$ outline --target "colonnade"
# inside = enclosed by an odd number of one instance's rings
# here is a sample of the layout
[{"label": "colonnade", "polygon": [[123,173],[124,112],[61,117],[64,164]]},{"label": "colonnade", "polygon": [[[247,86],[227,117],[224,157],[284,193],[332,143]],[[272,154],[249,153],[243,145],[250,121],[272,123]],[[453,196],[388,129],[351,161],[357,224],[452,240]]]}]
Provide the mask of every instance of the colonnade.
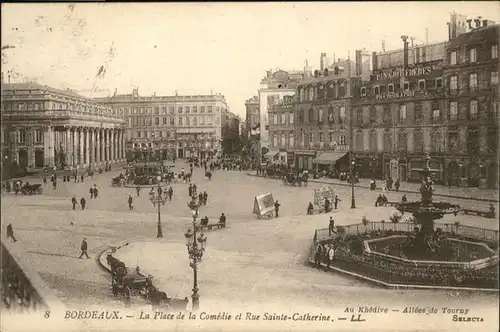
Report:
[{"label": "colonnade", "polygon": [[124,129],[118,128],[100,128],[75,126],[53,127],[50,126],[45,128],[44,135],[44,167],[60,166],[62,163],[66,166],[79,167],[97,166],[125,161],[125,134]]}]

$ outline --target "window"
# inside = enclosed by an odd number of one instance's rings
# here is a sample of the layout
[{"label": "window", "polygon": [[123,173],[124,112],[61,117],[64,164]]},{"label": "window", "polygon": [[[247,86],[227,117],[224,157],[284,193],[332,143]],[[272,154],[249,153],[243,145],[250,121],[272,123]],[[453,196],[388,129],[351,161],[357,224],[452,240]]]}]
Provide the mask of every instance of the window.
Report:
[{"label": "window", "polygon": [[220,113],[220,107],[217,106],[216,109],[216,113]]},{"label": "window", "polygon": [[405,91],[409,91],[410,90],[410,86],[409,82],[404,82],[403,86],[403,90]]},{"label": "window", "polygon": [[457,53],[456,51],[452,51],[450,54],[450,65],[456,65],[457,63]]},{"label": "window", "polygon": [[158,115],[160,110],[160,108],[159,107],[155,107],[155,115]]},{"label": "window", "polygon": [[467,131],[467,146],[468,154],[476,154],[480,151],[479,140],[479,132],[478,128],[474,127],[469,127]]},{"label": "window", "polygon": [[181,126],[183,125],[182,117],[178,117],[178,125]]},{"label": "window", "polygon": [[133,113],[135,116],[138,112],[138,108],[133,108]]},{"label": "window", "polygon": [[389,106],[385,106],[383,110],[383,121],[386,123],[390,123],[392,119],[390,118],[392,118],[391,114],[391,110],[390,110]]},{"label": "window", "polygon": [[493,59],[497,59],[498,57],[498,45],[492,45],[491,50],[491,58]]},{"label": "window", "polygon": [[141,131],[137,131],[136,134],[137,134],[137,138],[141,138]]},{"label": "window", "polygon": [[152,112],[152,108],[150,107],[148,107],[146,108],[147,114],[151,114]]},{"label": "window", "polygon": [[178,114],[182,114],[183,112],[183,107],[181,106],[179,107],[178,108]]},{"label": "window", "polygon": [[294,124],[294,113],[292,112],[293,113],[289,113],[289,124],[292,125]]},{"label": "window", "polygon": [[364,87],[362,87],[360,91],[360,93],[362,97],[366,96],[366,88]]},{"label": "window", "polygon": [[491,71],[490,82],[491,86],[495,86],[498,85],[498,71],[493,71],[492,73]]},{"label": "window", "polygon": [[323,123],[324,119],[324,116],[323,109],[320,108],[318,113],[318,117],[319,123]]},{"label": "window", "polygon": [[441,120],[441,116],[440,111],[439,109],[434,109],[432,114],[432,118],[434,122],[439,122]]},{"label": "window", "polygon": [[323,132],[320,132],[319,135],[319,141],[320,143],[324,142],[324,136]]},{"label": "window", "polygon": [[281,115],[281,125],[285,125],[286,123],[286,114],[284,113],[282,114]]},{"label": "window", "polygon": [[193,126],[197,126],[197,117],[193,117],[192,122]]},{"label": "window", "polygon": [[309,132],[308,138],[310,143],[312,143],[314,139],[313,134],[312,132]]},{"label": "window", "polygon": [[197,111],[197,106],[193,106],[193,113],[197,113],[198,109]]},{"label": "window", "polygon": [[431,132],[431,146],[430,144],[431,151],[436,152],[442,152],[444,149],[444,145],[443,136],[440,130],[436,128]]},{"label": "window", "polygon": [[342,106],[340,108],[340,120],[342,123],[345,119],[346,115],[345,110],[345,108],[346,107]]},{"label": "window", "polygon": [[413,134],[413,140],[414,148],[414,152],[423,152],[424,149],[423,134],[421,130],[415,130]]},{"label": "window", "polygon": [[393,85],[392,83],[388,85],[388,92],[390,93],[394,93],[394,83]]},{"label": "window", "polygon": [[407,150],[407,148],[408,136],[406,131],[400,131],[398,134],[398,150]]},{"label": "window", "polygon": [[314,111],[311,107],[311,109],[309,109],[308,116],[308,123],[312,123],[314,120]]},{"label": "window", "polygon": [[497,129],[493,127],[489,127],[487,131],[487,146],[488,152],[492,153],[496,153],[498,148],[498,134]]},{"label": "window", "polygon": [[426,84],[425,80],[419,80],[418,82],[419,90],[424,91],[426,88]]},{"label": "window", "polygon": [[43,139],[43,134],[42,130],[38,129],[36,129],[35,132],[35,143],[42,143]]},{"label": "window", "polygon": [[478,101],[476,100],[471,100],[469,106],[469,120],[476,120],[478,117]]},{"label": "window", "polygon": [[436,88],[441,89],[443,87],[443,83],[442,78],[437,78],[435,82],[436,86]]},{"label": "window", "polygon": [[471,73],[469,76],[469,88],[471,91],[475,91],[477,88],[477,73]]},{"label": "window", "polygon": [[205,106],[200,106],[200,113],[205,113]]},{"label": "window", "polygon": [[334,132],[330,131],[329,134],[329,141],[331,144],[334,140]]},{"label": "window", "polygon": [[170,126],[175,126],[175,118],[174,117],[170,117]]},{"label": "window", "polygon": [[273,135],[273,147],[277,147],[278,145],[278,139],[277,135]]},{"label": "window", "polygon": [[377,151],[377,145],[378,139],[377,132],[374,130],[372,130],[369,135],[369,150],[374,152]]},{"label": "window", "polygon": [[406,120],[407,114],[406,109],[406,105],[404,104],[402,105],[400,105],[399,112],[399,116],[400,122],[405,122]]},{"label": "window", "polygon": [[185,117],[185,125],[188,126],[190,125],[190,117]]},{"label": "window", "polygon": [[476,50],[477,49],[473,48],[469,50],[469,61],[472,63],[477,61],[476,54]]},{"label": "window", "polygon": [[210,113],[214,112],[213,111],[213,107],[212,106],[208,106],[207,108],[207,112]]},{"label": "window", "polygon": [[450,90],[454,91],[458,90],[458,77],[456,76],[451,76],[450,79]]},{"label": "window", "polygon": [[285,146],[286,148],[286,136],[283,132],[281,135],[281,139],[280,146],[284,148]]},{"label": "window", "polygon": [[273,114],[273,125],[277,125],[278,123],[278,118],[277,114]]},{"label": "window", "polygon": [[374,91],[375,95],[379,95],[380,93],[380,87],[379,86],[375,86],[374,89]]},{"label": "window", "polygon": [[449,104],[449,120],[457,120],[458,118],[458,103],[455,101],[451,101]]},{"label": "window", "polygon": [[156,117],[155,120],[155,125],[158,126],[160,125],[160,121],[158,117]]},{"label": "window", "polygon": [[200,116],[199,119],[199,123],[200,125],[204,125],[205,123],[205,117],[204,116]]},{"label": "window", "polygon": [[162,125],[167,125],[167,119],[168,118],[164,117],[162,119]]},{"label": "window", "polygon": [[312,87],[310,88],[309,89],[309,100],[313,100],[314,98],[314,91]]},{"label": "window", "polygon": [[162,114],[167,114],[167,108],[168,107],[164,106],[162,108]]},{"label": "window", "polygon": [[34,110],[40,110],[40,104],[39,103],[35,103],[34,106]]},{"label": "window", "polygon": [[423,109],[421,104],[416,104],[414,108],[414,119],[417,124],[423,120]]},{"label": "window", "polygon": [[346,145],[346,136],[344,135],[340,135],[339,138],[339,145]]},{"label": "window", "polygon": [[163,136],[163,131],[159,131],[159,137],[162,138]]},{"label": "window", "polygon": [[189,114],[190,112],[190,108],[191,107],[187,106],[185,108],[185,114]]},{"label": "window", "polygon": [[295,134],[291,133],[289,135],[289,147],[292,148],[294,147],[294,135]]},{"label": "window", "polygon": [[362,125],[363,123],[363,111],[362,109],[358,109],[356,112],[356,122],[358,125]]}]

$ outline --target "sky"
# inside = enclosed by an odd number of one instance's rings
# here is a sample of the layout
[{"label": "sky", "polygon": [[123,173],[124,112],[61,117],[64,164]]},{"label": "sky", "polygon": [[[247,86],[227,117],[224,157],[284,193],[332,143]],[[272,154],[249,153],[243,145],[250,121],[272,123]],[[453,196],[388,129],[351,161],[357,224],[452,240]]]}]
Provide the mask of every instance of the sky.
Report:
[{"label": "sky", "polygon": [[119,93],[130,93],[133,88],[139,88],[139,95],[201,94],[220,93],[224,95],[232,112],[244,116],[246,100],[257,94],[261,80],[269,69],[302,70],[306,59],[313,68],[319,68],[319,59],[322,52],[346,59],[349,51],[352,57],[356,49],[380,52],[383,38],[387,50],[402,48],[401,34],[413,36],[417,45],[424,42],[427,27],[429,43],[447,40],[447,22],[452,11],[474,18],[478,16],[500,22],[500,4],[496,2],[416,2],[400,3],[390,2],[300,3],[197,3],[59,3],[3,4],[1,13],[2,71],[6,76],[9,71],[13,81],[32,81],[63,89],[70,88],[88,97],[112,95],[116,88]]}]

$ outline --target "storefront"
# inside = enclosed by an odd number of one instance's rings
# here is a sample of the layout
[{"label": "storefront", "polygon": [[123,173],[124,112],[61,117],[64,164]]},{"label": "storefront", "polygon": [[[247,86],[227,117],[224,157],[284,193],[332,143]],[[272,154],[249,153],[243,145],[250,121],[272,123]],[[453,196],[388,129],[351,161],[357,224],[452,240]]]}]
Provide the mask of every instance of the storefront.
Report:
[{"label": "storefront", "polygon": [[263,158],[264,160],[263,161],[278,162],[279,160],[279,154],[280,154],[279,150],[275,150],[271,149],[263,156],[265,158]]},{"label": "storefront", "polygon": [[323,152],[313,159],[313,163],[318,171],[334,172],[336,175],[342,171],[347,171],[349,167],[349,161],[347,155],[349,154],[346,152]]},{"label": "storefront", "polygon": [[295,151],[295,163],[296,169],[301,170],[307,170],[312,171],[313,169],[313,160],[315,156],[315,151]]}]

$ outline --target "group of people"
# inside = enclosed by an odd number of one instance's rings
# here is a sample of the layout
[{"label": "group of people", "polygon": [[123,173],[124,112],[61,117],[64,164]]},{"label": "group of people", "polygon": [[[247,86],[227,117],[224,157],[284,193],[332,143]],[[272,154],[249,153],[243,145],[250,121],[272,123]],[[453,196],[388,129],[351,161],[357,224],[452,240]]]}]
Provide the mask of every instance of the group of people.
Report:
[{"label": "group of people", "polygon": [[[328,197],[325,197],[323,208],[323,212],[328,213],[332,211],[332,203]],[[341,200],[336,194],[333,200],[333,205],[335,210],[338,209],[338,205]],[[307,214],[311,216],[314,212],[314,207],[312,203],[313,202],[309,202],[307,210]]]}]

